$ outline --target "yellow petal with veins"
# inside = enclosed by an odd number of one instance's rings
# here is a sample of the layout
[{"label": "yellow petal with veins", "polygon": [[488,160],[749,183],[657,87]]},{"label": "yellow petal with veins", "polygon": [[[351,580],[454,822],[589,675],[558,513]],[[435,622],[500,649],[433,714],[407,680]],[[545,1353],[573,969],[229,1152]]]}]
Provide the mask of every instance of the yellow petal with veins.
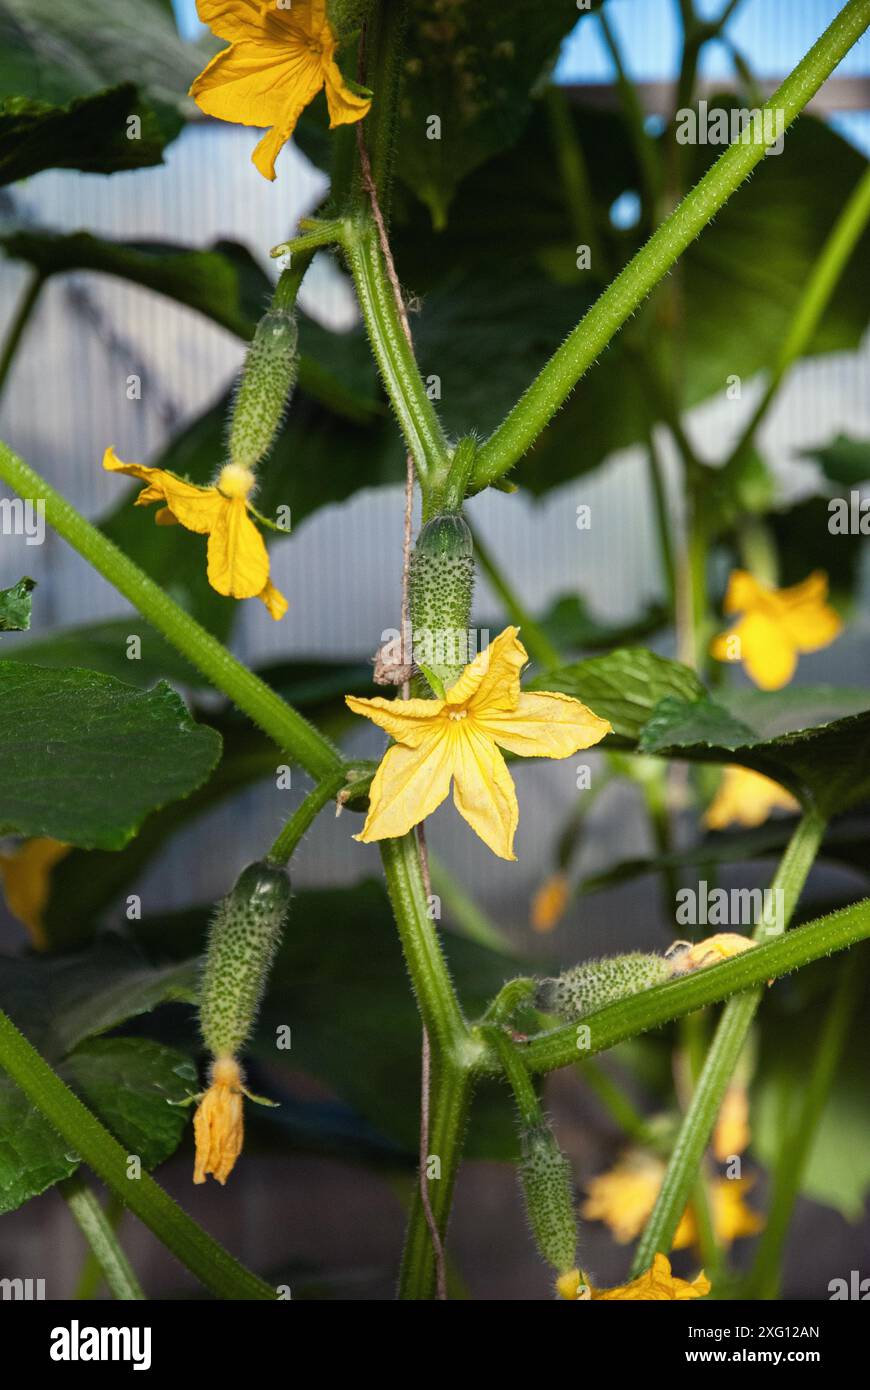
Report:
[{"label": "yellow petal with veins", "polygon": [[403,835],[422,819],[432,813],[445,799],[449,791],[453,767],[451,739],[445,731],[436,727],[430,733],[429,740],[415,747],[396,744],[387,751],[373,780],[370,792],[370,809],[362,832],[354,838],[365,843]]},{"label": "yellow petal with veins", "polygon": [[515,708],[505,711],[485,709],[475,714],[475,724],[508,751],[526,757],[564,758],[598,743],[612,728],[609,722],[596,716],[579,701],[561,693],[531,693],[520,694]]},{"label": "yellow petal with veins", "polygon": [[461,815],[495,854],[510,861],[514,861],[513,840],[519,817],[519,811],[514,785],[502,756],[492,741],[482,736],[468,721],[462,728],[456,740],[454,768],[454,804]]}]

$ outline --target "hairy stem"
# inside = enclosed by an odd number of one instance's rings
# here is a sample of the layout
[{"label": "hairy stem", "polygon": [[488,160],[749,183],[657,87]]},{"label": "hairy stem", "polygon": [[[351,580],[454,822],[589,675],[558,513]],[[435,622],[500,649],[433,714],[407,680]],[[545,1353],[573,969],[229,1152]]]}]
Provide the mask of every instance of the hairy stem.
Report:
[{"label": "hairy stem", "polygon": [[118,1300],[144,1300],[145,1296],[113,1227],[92,1189],[86,1185],[79,1175],[75,1174],[61,1183],[59,1189],[83,1235],[111,1293]]},{"label": "hairy stem", "polygon": [[321,778],[337,771],[343,765],[339,753],[321,734],[178,605],[154,581],[7,446],[0,441],[0,478],[25,498],[45,503],[45,516],[50,525],[125,597],[219,690],[315,778]]},{"label": "hairy stem", "polygon": [[0,1065],[50,1124],[104,1183],[152,1230],[159,1240],[219,1298],[273,1300],[277,1296],[274,1290],[238,1262],[187,1215],[146,1171],[137,1178],[128,1177],[128,1153],[57,1075],[6,1015],[0,1010]]}]

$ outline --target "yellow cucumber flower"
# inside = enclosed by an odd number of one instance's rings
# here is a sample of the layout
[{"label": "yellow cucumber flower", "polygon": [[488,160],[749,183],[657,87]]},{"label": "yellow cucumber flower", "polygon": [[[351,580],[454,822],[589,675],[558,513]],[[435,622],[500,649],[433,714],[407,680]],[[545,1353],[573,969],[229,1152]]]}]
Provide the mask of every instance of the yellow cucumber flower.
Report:
[{"label": "yellow cucumber flower", "polygon": [[655,1255],[652,1267],[638,1278],[625,1285],[609,1289],[598,1289],[577,1269],[557,1280],[557,1292],[561,1298],[572,1301],[684,1301],[704,1297],[710,1292],[711,1286],[703,1271],[691,1282],[672,1276],[670,1261],[665,1255],[659,1253]]},{"label": "yellow cucumber flower", "polygon": [[243,1098],[244,1092],[241,1069],[234,1058],[226,1056],[216,1059],[212,1067],[209,1088],[200,1099],[194,1118],[194,1130],[196,1149],[194,1176],[194,1184],[204,1183],[209,1173],[223,1186],[243,1148]]},{"label": "yellow cucumber flower", "polygon": [[496,855],[514,861],[513,842],[519,814],[515,788],[498,746],[521,756],[563,758],[598,743],[612,727],[574,698],[558,693],[525,693],[520,690],[520,674],[528,659],[515,627],[509,627],[469,664],[443,699],[392,700],[346,696],[350,709],[370,719],[396,740],[383,757],[371,787],[369,813],[362,833],[354,838],[366,843],[401,836],[432,813],[446,799],[452,782],[455,808]]},{"label": "yellow cucumber flower", "polygon": [[[618,1244],[629,1244],[644,1229],[656,1203],[665,1175],[665,1163],[659,1156],[642,1149],[630,1149],[609,1172],[597,1175],[587,1184],[587,1197],[579,1212],[584,1219],[601,1221],[609,1228]],[[744,1202],[744,1194],[752,1187],[752,1179],[716,1177],[711,1184],[711,1202],[713,1223],[717,1239],[727,1248],[735,1239],[755,1235],[764,1226],[763,1217]],[[671,1250],[683,1250],[698,1243],[697,1225],[693,1209],[689,1205],[683,1213],[672,1242]]]},{"label": "yellow cucumber flower", "polygon": [[0,853],[0,878],[9,910],[29,931],[34,947],[43,951],[47,945],[43,923],[43,915],[49,899],[51,884],[51,872],[55,865],[70,853],[69,845],[48,837],[36,837],[26,841],[10,854]]},{"label": "yellow cucumber flower", "polygon": [[738,765],[729,765],[724,770],[722,780],[714,797],[703,816],[703,823],[708,829],[721,830],[734,823],[751,828],[757,827],[764,823],[775,808],[795,812],[800,809],[797,800],[778,783],[758,772]]},{"label": "yellow cucumber flower", "polygon": [[676,976],[686,974],[719,963],[755,946],[757,943],[751,938],[738,933],[725,932],[716,934],[693,944],[679,941],[672,944],[665,954],[671,963],[671,973]]},{"label": "yellow cucumber flower", "polygon": [[262,176],[274,181],[276,157],[289,139],[304,108],[325,88],[331,127],[355,122],[366,116],[372,101],[351,91],[334,59],[338,41],[327,19],[326,0],[297,0],[280,5],[274,0],[197,0],[198,15],[217,37],[229,41],[229,47],[218,53],[193,83],[189,91],[205,114],[243,125],[270,128],[257,145],[251,158]]},{"label": "yellow cucumber flower", "polygon": [[711,654],[719,661],[740,661],[750,678],[762,689],[775,690],[784,687],[793,677],[799,654],[817,651],[833,642],[842,630],[842,621],[827,601],[828,579],[824,571],[815,571],[799,584],[782,589],[765,586],[749,573],[738,569],[731,574],[723,606],[725,614],[743,614],[727,632],[718,635],[711,644]]},{"label": "yellow cucumber flower", "polygon": [[223,468],[215,485],[202,487],[189,483],[162,469],[120,462],[113,448],[107,448],[102,465],[108,471],[125,473],[146,483],[135,504],[165,503],[154,519],[161,525],[178,523],[192,532],[208,535],[207,575],[210,585],[220,594],[238,599],[259,597],[274,620],[282,619],[288,608],[287,600],[269,581],[269,557],[262,536],[250,517],[248,499],[255,483],[254,474],[231,463]]},{"label": "yellow cucumber flower", "polygon": [[531,907],[531,925],[536,932],[546,933],[554,929],[563,916],[570,897],[570,883],[565,873],[555,873],[540,885],[534,896]]}]

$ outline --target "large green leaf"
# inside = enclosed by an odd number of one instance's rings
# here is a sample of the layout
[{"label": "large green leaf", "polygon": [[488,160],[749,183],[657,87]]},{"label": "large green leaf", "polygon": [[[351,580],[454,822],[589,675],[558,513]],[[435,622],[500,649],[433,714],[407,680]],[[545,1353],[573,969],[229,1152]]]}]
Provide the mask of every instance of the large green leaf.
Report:
[{"label": "large green leaf", "polygon": [[0,632],[25,631],[29,629],[31,619],[32,593],[36,582],[24,576],[16,585],[4,590],[0,590]]},{"label": "large green leaf", "polygon": [[[23,97],[9,97],[0,104],[0,184],[7,185],[50,168],[64,168],[103,174],[161,164],[165,145],[172,133],[140,97],[134,84],[126,83],[102,93],[74,100],[64,107]],[[129,117],[137,117],[141,127],[130,135]]]},{"label": "large green leaf", "polygon": [[161,0],[78,0],[73,4],[58,4],[51,0],[4,0],[0,10],[0,96],[25,94],[52,103],[64,102],[122,81],[135,81],[159,101],[186,110],[191,106],[184,95],[203,63],[201,51],[180,39],[171,9]]},{"label": "large green leaf", "polygon": [[[133,685],[148,687],[161,678],[178,682],[194,688],[207,687],[206,679],[178,653],[155,628],[137,615],[126,619],[115,619],[93,624],[84,624],[23,640],[3,650],[3,659],[21,661],[42,667],[61,669],[79,667],[109,675]],[[139,655],[131,659],[129,639],[133,635],[140,639]]]},{"label": "large green leaf", "polygon": [[803,456],[813,459],[819,463],[825,476],[834,482],[853,487],[870,479],[870,440],[855,439],[840,434],[827,445],[806,451]]},{"label": "large green leaf", "polygon": [[430,210],[434,226],[443,227],[456,185],[473,169],[518,138],[531,110],[531,89],[578,19],[577,11],[568,5],[542,5],[536,0],[503,0],[495,6],[487,0],[470,0],[447,6],[440,0],[413,0],[409,17],[397,146],[398,173]]},{"label": "large green leaf", "polygon": [[812,687],[802,707],[800,689],[778,693],[752,692],[743,698],[735,693],[724,701],[712,699],[690,669],[640,648],[627,648],[542,675],[529,688],[559,690],[578,698],[613,724],[616,739],[635,746],[640,753],[705,762],[742,764],[781,782],[803,801],[817,806],[827,814],[846,809],[870,795],[870,692]]},{"label": "large green leaf", "polygon": [[[138,1155],[146,1168],[154,1167],[175,1151],[186,1124],[187,1111],[166,1102],[184,1100],[196,1088],[196,1072],[189,1059],[177,1050],[141,1039],[99,1037],[107,1030],[166,1001],[195,997],[196,964],[184,962],[156,969],[120,941],[106,941],[86,955],[56,959],[0,959],[0,1005],[133,1155]],[[55,1132],[18,1088],[0,1072],[0,1212],[10,1211],[76,1170],[79,1160],[69,1144]]]},{"label": "large green leaf", "polygon": [[179,696],[164,682],[146,693],[104,675],[76,669],[59,672],[17,662],[0,662],[0,743],[4,749],[0,772],[0,830],[30,836],[48,836],[86,848],[118,849],[127,842],[150,812],[193,791],[210,773],[220,756],[221,738],[212,728],[195,725]]}]

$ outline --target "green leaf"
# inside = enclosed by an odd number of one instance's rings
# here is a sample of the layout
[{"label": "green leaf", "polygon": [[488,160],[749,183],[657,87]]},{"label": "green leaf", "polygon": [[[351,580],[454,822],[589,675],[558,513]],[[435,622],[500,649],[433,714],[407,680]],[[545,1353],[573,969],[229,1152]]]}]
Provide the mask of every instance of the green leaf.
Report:
[{"label": "green leaf", "polygon": [[[192,688],[207,688],[208,684],[199,671],[188,663],[156,629],[137,615],[133,617],[77,626],[17,642],[13,648],[4,651],[4,659],[24,662],[46,668],[63,669],[79,667],[109,675],[133,685],[147,687],[162,678],[181,683]],[[132,659],[128,654],[130,636],[139,637],[141,645],[139,657]]]},{"label": "green leaf", "polygon": [[0,590],[0,632],[25,631],[29,629],[31,620],[32,592],[35,587],[35,581],[25,576],[17,584],[6,590]]},{"label": "green leaf", "polygon": [[65,1078],[131,1153],[140,1157],[144,1167],[150,1170],[174,1152],[182,1136],[190,1113],[176,1104],[198,1091],[197,1071],[190,1059],[180,1053],[149,1040],[130,1038],[114,1038],[87,1042],[75,1049],[62,1069]]},{"label": "green leaf", "polygon": [[[139,1156],[145,1169],[155,1168],[175,1151],[184,1132],[189,1113],[172,1102],[180,1102],[196,1090],[197,1070],[182,1053],[146,1040],[126,1038],[83,1043],[58,1070],[64,1079],[98,1115],[131,1155]],[[0,1213],[10,1212],[77,1170],[80,1159],[7,1077],[0,1074]]]},{"label": "green leaf", "polygon": [[[22,97],[7,97],[0,105],[0,185],[10,184],[50,168],[62,168],[104,174],[162,164],[163,151],[171,135],[132,83],[125,83],[108,91],[74,100],[64,107]],[[137,117],[141,127],[133,139],[128,134],[128,118]]]},{"label": "green leaf", "polygon": [[545,674],[530,682],[527,688],[562,692],[583,701],[600,717],[609,719],[618,740],[635,744],[659,702],[670,696],[690,703],[703,698],[705,692],[700,680],[689,668],[642,648],[621,648],[605,656],[593,658]]},{"label": "green leaf", "polygon": [[0,957],[0,1006],[51,1063],[62,1059],[80,1043],[116,1027],[166,1001],[195,1000],[197,991],[197,963],[189,959],[158,967],[150,965],[140,952],[117,937],[107,937],[85,952],[53,957]]},{"label": "green leaf", "polygon": [[28,836],[48,836],[86,848],[118,849],[128,842],[148,813],[195,790],[211,772],[220,756],[220,737],[213,729],[195,724],[179,696],[165,682],[146,693],[108,677],[81,670],[53,671],[16,662],[0,662],[0,738],[4,751],[0,772],[0,830]]},{"label": "green leaf", "polygon": [[840,434],[826,446],[804,451],[802,457],[813,459],[819,463],[825,476],[834,482],[850,487],[855,486],[870,479],[870,440],[857,440]]},{"label": "green leaf", "polygon": [[786,586],[800,582],[814,569],[823,569],[828,576],[831,595],[835,601],[846,605],[855,592],[860,572],[863,538],[860,534],[835,534],[828,529],[831,516],[828,510],[828,498],[810,497],[783,511],[772,511],[764,520],[772,532],[780,565],[779,584]]},{"label": "green leaf", "polygon": [[0,14],[0,96],[22,94],[59,104],[123,80],[140,84],[154,99],[178,109],[191,109],[185,93],[203,64],[201,52],[181,40],[171,11],[162,0],[76,0],[75,4],[56,4],[54,0],[4,0]]},{"label": "green leaf", "polygon": [[[188,1112],[166,1102],[182,1100],[196,1088],[196,1072],[189,1059],[176,1050],[146,1040],[95,1036],[167,1001],[194,998],[198,963],[189,961],[155,969],[125,943],[109,939],[85,955],[56,958],[0,959],[0,1005],[121,1141],[149,1169],[173,1153],[184,1131]],[[12,1210],[76,1170],[79,1159],[39,1114],[19,1089],[0,1072],[0,1213]]]},{"label": "green leaf", "polygon": [[555,599],[545,614],[537,620],[539,625],[557,648],[562,651],[579,650],[606,650],[649,635],[663,628],[668,622],[667,610],[661,605],[650,602],[634,621],[616,626],[602,622],[591,613],[584,596],[575,594],[567,594]]},{"label": "green leaf", "polygon": [[[848,808],[870,795],[870,692],[812,688],[801,703],[801,691],[732,693],[714,701],[691,670],[641,648],[626,648],[543,675],[530,683],[529,688],[562,691],[585,702],[596,714],[611,721],[616,737],[646,754],[704,762],[742,764],[782,783],[806,804],[815,804],[825,815]],[[800,721],[811,717],[815,721],[808,727]]]},{"label": "green leaf", "polygon": [[204,250],[156,241],[128,242],[112,241],[83,232],[61,233],[27,229],[12,232],[0,240],[8,257],[26,262],[45,277],[75,271],[90,271],[115,276],[167,296],[203,314],[242,338],[250,337],[271,292],[271,283],[246,249],[235,242],[221,241]]},{"label": "green leaf", "polygon": [[[470,0],[446,8],[437,0],[414,0],[409,15],[397,147],[397,168],[400,176],[429,209],[436,229],[447,222],[447,209],[458,183],[473,169],[518,138],[531,110],[531,89],[579,17],[572,6],[541,5],[535,0],[504,0],[495,7],[486,0]],[[439,116],[440,128],[436,136],[429,124],[433,112]]]}]

